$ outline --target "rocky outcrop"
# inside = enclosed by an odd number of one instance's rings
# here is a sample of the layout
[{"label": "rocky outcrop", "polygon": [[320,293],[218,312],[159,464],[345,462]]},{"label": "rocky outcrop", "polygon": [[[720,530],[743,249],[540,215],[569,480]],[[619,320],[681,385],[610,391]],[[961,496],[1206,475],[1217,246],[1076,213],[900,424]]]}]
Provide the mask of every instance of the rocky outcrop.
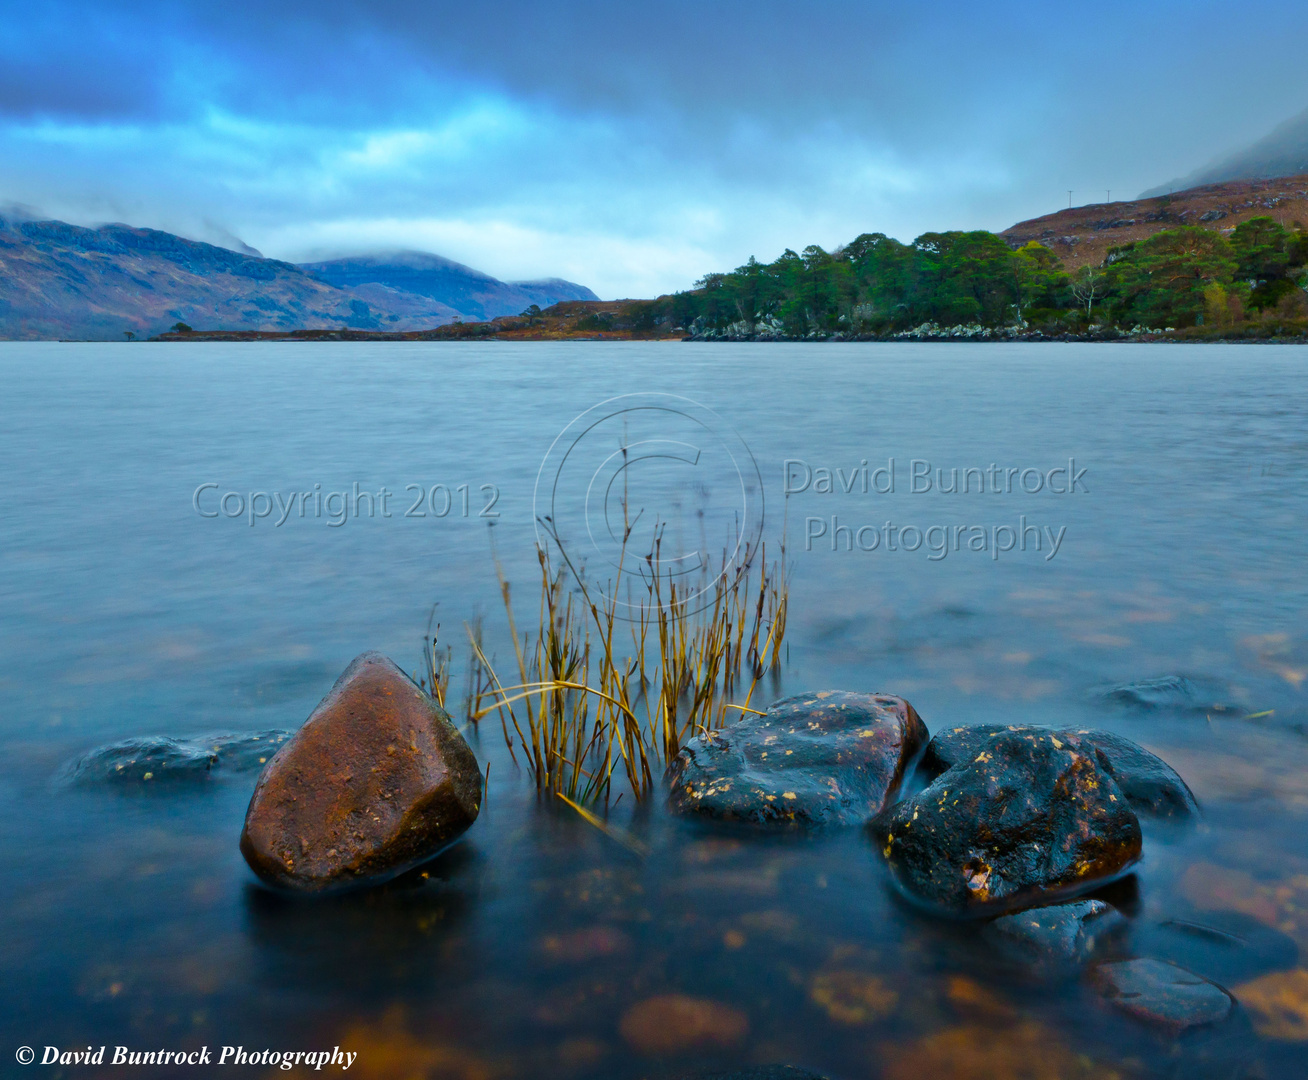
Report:
[{"label": "rocky outcrop", "polygon": [[1127,800],[1137,812],[1165,818],[1184,819],[1198,814],[1196,799],[1182,778],[1161,759],[1130,740],[1110,732],[1085,729],[1051,729],[1033,726],[971,725],[944,729],[933,738],[923,757],[921,770],[932,779],[954,766],[977,757],[997,735],[1006,732],[1054,733],[1065,744],[1078,746],[1085,753],[1093,755],[1105,772],[1114,779]]},{"label": "rocky outcrop", "polygon": [[1220,1022],[1230,1016],[1234,1002],[1230,995],[1219,986],[1175,964],[1153,959],[1135,959],[1097,965],[1093,972],[1093,979],[1101,994],[1109,1003],[1140,1020],[1178,1033],[1186,1029]]},{"label": "rocky outcrop", "polygon": [[725,728],[693,739],[685,746],[672,766],[670,806],[676,812],[761,824],[779,823],[796,825],[861,824],[880,811],[897,791],[906,769],[928,739],[928,730],[907,701],[894,696],[840,691],[825,691],[779,700],[763,715],[750,715]]},{"label": "rocky outcrop", "polygon": [[1117,911],[1101,900],[1084,900],[1072,903],[1037,908],[999,918],[987,924],[982,933],[998,953],[1012,964],[1044,977],[1071,975],[1103,946],[1107,939],[1125,931],[1125,920]]},{"label": "rocky outcrop", "polygon": [[474,755],[445,712],[386,657],[368,652],[355,659],[302,727],[268,763],[251,798],[240,847],[251,868],[268,883],[298,890],[320,891],[386,880],[428,859],[460,836],[476,819],[482,799],[482,778]]},{"label": "rocky outcrop", "polygon": [[71,781],[80,786],[176,786],[180,783],[206,781],[216,774],[243,773],[260,769],[292,735],[288,731],[272,730],[246,733],[223,733],[180,739],[160,736],[131,739],[94,749],[73,763],[68,772]]},{"label": "rocky outcrop", "polygon": [[988,736],[985,748],[960,758],[918,794],[882,812],[870,827],[896,882],[911,900],[945,913],[972,916],[1016,910],[1086,891],[1120,874],[1140,857],[1142,841],[1139,821],[1116,782],[1089,747],[1042,729],[1005,729]]}]

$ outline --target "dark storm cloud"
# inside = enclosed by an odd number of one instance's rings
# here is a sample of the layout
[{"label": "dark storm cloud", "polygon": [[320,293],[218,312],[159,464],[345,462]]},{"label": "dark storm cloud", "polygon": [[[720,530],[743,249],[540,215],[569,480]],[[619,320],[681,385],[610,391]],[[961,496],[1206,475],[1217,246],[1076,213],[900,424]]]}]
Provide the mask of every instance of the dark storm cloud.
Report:
[{"label": "dark storm cloud", "polygon": [[[24,6],[8,0],[0,38],[0,198],[163,225],[218,220],[277,255],[307,244],[363,246],[425,226],[430,243],[465,244],[447,253],[476,263],[479,246],[513,257],[526,250],[596,252],[594,271],[631,289],[683,285],[708,267],[815,241],[829,245],[874,228],[907,238],[931,227],[994,227],[1055,208],[1072,187],[1079,202],[1132,193],[1247,143],[1308,104],[1308,75],[1302,62],[1308,7],[1283,0],[1251,0],[1238,9],[1210,0],[1103,0],[1093,7],[1024,2],[927,4],[814,0],[807,3],[559,0],[550,4],[390,0],[191,0],[61,0]],[[487,266],[526,277],[552,266]]]}]

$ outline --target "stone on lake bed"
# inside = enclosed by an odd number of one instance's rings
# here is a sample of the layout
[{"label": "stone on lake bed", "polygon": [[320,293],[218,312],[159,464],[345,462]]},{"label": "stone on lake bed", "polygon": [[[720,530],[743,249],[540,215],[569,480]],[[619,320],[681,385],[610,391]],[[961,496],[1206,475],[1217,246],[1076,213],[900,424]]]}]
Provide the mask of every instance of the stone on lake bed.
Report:
[{"label": "stone on lake bed", "polygon": [[748,1017],[739,1010],[720,1002],[675,993],[648,998],[630,1007],[620,1020],[620,1032],[629,1045],[642,1054],[672,1054],[712,1048],[728,1048],[741,1042],[749,1031]]},{"label": "stone on lake bed", "polygon": [[1072,973],[1098,950],[1105,939],[1125,930],[1125,920],[1115,909],[1102,901],[1090,899],[1071,903],[1031,909],[996,919],[985,926],[981,933],[1001,955],[1036,973],[1047,976]]},{"label": "stone on lake bed", "polygon": [[908,701],[889,695],[824,690],[775,702],[763,715],[748,715],[722,729],[689,740],[672,766],[670,806],[676,812],[761,824],[823,825],[863,823],[882,809],[897,790],[907,768],[929,737],[925,726]]},{"label": "stone on lake bed", "polygon": [[989,736],[984,749],[947,769],[919,793],[885,810],[872,821],[871,830],[897,884],[911,900],[943,913],[971,917],[995,914],[1051,902],[1085,892],[1118,876],[1140,857],[1142,842],[1139,821],[1114,780],[1084,743],[1063,740],[1057,733],[1041,729],[1003,730]]},{"label": "stone on lake bed", "polygon": [[921,769],[931,779],[957,764],[975,758],[995,735],[1005,732],[1053,732],[1065,743],[1084,743],[1084,752],[1093,752],[1102,768],[1115,780],[1119,789],[1136,811],[1158,817],[1182,820],[1199,814],[1197,802],[1183,779],[1163,760],[1127,738],[1110,732],[1080,728],[1054,729],[1032,725],[963,725],[940,731],[932,740],[923,757]]},{"label": "stone on lake bed", "polygon": [[129,739],[92,750],[74,763],[68,773],[72,782],[80,786],[110,785],[175,786],[178,781],[203,781],[218,773],[241,773],[260,769],[292,735],[279,729],[246,733],[224,733],[182,738],[158,736]]},{"label": "stone on lake bed", "polygon": [[482,777],[475,756],[444,710],[387,658],[376,652],[357,656],[309,718],[265,767],[252,797],[241,838],[241,850],[252,869],[268,883],[296,890],[320,891],[385,881],[427,860],[458,838],[477,818],[482,797]]},{"label": "stone on lake bed", "polygon": [[1232,997],[1218,985],[1175,964],[1154,959],[1134,959],[1100,964],[1093,969],[1093,979],[1103,997],[1116,1007],[1143,1021],[1178,1032],[1187,1029],[1221,1022],[1230,1015],[1234,1004]]}]

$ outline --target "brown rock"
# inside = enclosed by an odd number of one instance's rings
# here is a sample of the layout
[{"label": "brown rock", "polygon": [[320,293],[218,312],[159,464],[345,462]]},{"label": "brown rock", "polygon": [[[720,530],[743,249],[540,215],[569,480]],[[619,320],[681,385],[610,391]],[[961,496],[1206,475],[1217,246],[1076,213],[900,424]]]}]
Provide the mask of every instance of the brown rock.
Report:
[{"label": "brown rock", "polygon": [[620,1030],[623,1037],[634,1049],[645,1054],[671,1054],[690,1050],[732,1046],[742,1041],[748,1031],[748,1020],[743,1012],[719,1002],[678,994],[669,994],[646,999],[631,1007],[621,1019]]},{"label": "brown rock", "polygon": [[1272,973],[1236,987],[1235,995],[1250,1015],[1257,1032],[1265,1038],[1281,1041],[1308,1042],[1308,970],[1299,968],[1289,971]]},{"label": "brown rock", "polygon": [[482,797],[482,779],[476,758],[445,712],[388,659],[377,652],[357,656],[303,726],[266,765],[253,794],[241,839],[241,850],[252,869],[269,884],[316,892],[386,880],[428,859],[461,835],[477,817]]},{"label": "brown rock", "polygon": [[908,701],[893,696],[827,690],[777,701],[762,715],[750,715],[722,729],[690,740],[672,765],[670,804],[673,811],[755,823],[828,824],[862,824],[882,809],[897,790],[905,770],[929,737],[925,726]]}]

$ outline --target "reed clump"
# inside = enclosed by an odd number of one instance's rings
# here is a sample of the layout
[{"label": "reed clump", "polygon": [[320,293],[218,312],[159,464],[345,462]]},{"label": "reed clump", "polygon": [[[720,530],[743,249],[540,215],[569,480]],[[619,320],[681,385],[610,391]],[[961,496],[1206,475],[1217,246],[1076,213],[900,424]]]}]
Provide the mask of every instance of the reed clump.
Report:
[{"label": "reed clump", "polygon": [[479,628],[468,627],[472,666],[484,677],[484,690],[467,708],[470,721],[497,711],[509,752],[529,770],[540,793],[558,795],[570,803],[609,803],[616,773],[641,801],[687,740],[747,711],[754,688],[766,672],[779,670],[789,601],[784,539],[770,564],[765,543],[724,549],[716,567],[702,561],[698,575],[680,573],[680,562],[663,558],[663,529],[655,528],[650,550],[636,557],[629,550],[632,528],[626,524],[613,577],[601,583],[587,578],[585,568],[574,564],[557,534],[544,522],[547,539],[537,550],[540,577],[537,627],[519,633],[509,584],[497,560],[496,570],[515,654],[518,682],[505,684],[485,651]]}]

